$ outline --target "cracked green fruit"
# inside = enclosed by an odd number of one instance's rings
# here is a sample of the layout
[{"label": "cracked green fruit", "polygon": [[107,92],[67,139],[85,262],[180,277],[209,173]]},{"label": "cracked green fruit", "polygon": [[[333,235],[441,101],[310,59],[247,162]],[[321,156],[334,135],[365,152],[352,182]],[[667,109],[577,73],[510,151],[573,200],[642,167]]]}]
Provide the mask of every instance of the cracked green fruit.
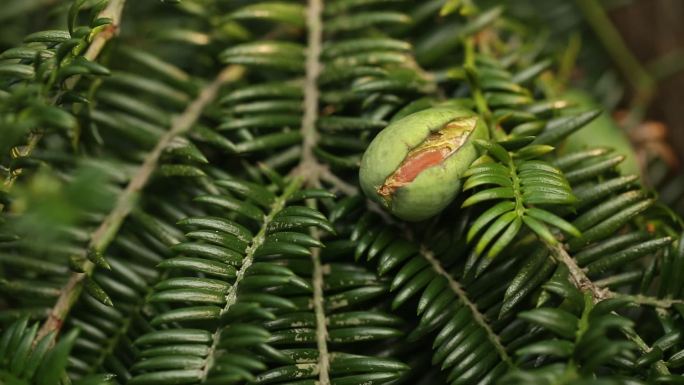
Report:
[{"label": "cracked green fruit", "polygon": [[360,169],[360,178],[361,186],[366,196],[381,204],[397,217],[410,221],[418,221],[434,216],[445,208],[457,195],[461,187],[461,177],[478,155],[472,143],[474,139],[488,139],[488,130],[478,115],[469,110],[453,108],[437,107],[414,113],[392,123],[379,133],[370,144],[363,156]]}]

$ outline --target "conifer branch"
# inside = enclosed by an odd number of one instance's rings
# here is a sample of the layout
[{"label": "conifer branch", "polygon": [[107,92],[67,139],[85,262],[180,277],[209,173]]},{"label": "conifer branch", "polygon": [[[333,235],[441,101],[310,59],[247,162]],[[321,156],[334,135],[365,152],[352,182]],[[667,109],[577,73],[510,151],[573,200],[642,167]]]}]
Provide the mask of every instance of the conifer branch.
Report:
[{"label": "conifer branch", "polygon": [[309,0],[307,10],[308,39],[306,61],[306,73],[304,87],[304,111],[301,130],[303,140],[300,163],[293,173],[303,176],[307,180],[309,185],[313,185],[318,182],[322,169],[313,151],[318,141],[319,135],[316,128],[318,116],[319,99],[318,78],[322,68],[320,57],[322,46],[322,26],[321,15],[323,7],[322,0]]},{"label": "conifer branch", "polygon": [[[575,286],[583,292],[587,292],[591,294],[594,303],[607,299],[619,297],[628,299],[634,303],[642,305],[649,305],[657,307],[669,307],[676,303],[682,303],[678,300],[663,299],[653,298],[641,295],[625,295],[613,292],[609,289],[600,287],[590,280],[584,271],[569,254],[561,242],[554,245],[546,244],[555,260],[567,267],[570,274],[570,280]],[[629,340],[636,344],[643,353],[649,353],[652,349],[635,331],[622,329],[622,332]],[[664,361],[658,360],[653,365],[656,371],[664,376],[670,373]]]},{"label": "conifer branch", "polygon": [[[98,18],[107,18],[111,19],[111,23],[105,27],[105,29],[94,37],[88,48],[83,56],[88,60],[92,61],[96,59],[105,47],[108,41],[115,37],[119,34],[123,10],[126,0],[110,0],[107,6],[102,10],[98,16]],[[80,79],[80,76],[74,76],[66,81],[66,85],[67,89],[72,89]]]},{"label": "conifer branch", "polygon": [[458,281],[455,280],[442,266],[438,259],[435,257],[433,252],[425,247],[421,247],[421,254],[430,264],[432,269],[447,280],[450,288],[463,304],[469,309],[474,321],[485,331],[488,339],[494,346],[501,359],[509,366],[513,366],[513,363],[498,335],[491,328],[484,314],[480,312],[475,303],[470,300],[466,292]]},{"label": "conifer branch", "polygon": [[571,282],[579,289],[584,292],[589,292],[592,296],[595,303],[606,299],[618,297],[628,299],[633,303],[641,305],[646,305],[661,308],[668,308],[676,304],[684,304],[684,301],[678,299],[664,298],[658,298],[642,295],[628,295],[614,292],[606,288],[601,287],[591,280],[584,271],[569,254],[562,244],[560,243],[554,245],[546,244],[555,260],[567,267],[570,274]]},{"label": "conifer branch", "polygon": [[[319,100],[318,77],[322,68],[320,58],[323,37],[322,22],[323,0],[309,0],[306,13],[306,24],[308,29],[305,84],[304,85],[304,112],[301,129],[303,141],[300,162],[292,174],[302,177],[307,186],[319,186],[321,177],[327,168],[319,163],[314,153],[314,149],[317,144],[319,136],[316,125],[318,117]],[[316,342],[319,355],[318,360],[318,385],[330,385],[330,360],[327,343],[328,335],[323,293],[324,277],[323,267],[320,260],[320,248],[312,248],[311,257],[313,265],[312,279],[313,293],[313,304],[316,322]],[[316,240],[320,240],[320,233],[315,229],[310,232]],[[325,177],[328,181],[337,179],[331,178],[329,173]]]},{"label": "conifer branch", "polygon": [[[246,249],[244,258],[242,260],[240,268],[237,273],[235,280],[228,291],[225,296],[226,303],[219,315],[224,316],[237,301],[237,295],[240,284],[245,277],[248,269],[253,264],[256,251],[261,247],[266,239],[268,229],[275,216],[282,211],[291,195],[298,190],[301,184],[301,179],[296,178],[288,185],[281,196],[273,202],[269,214],[265,217],[259,231],[253,238],[248,248]],[[212,341],[203,369],[201,382],[205,381],[213,364],[213,359],[221,339],[221,335],[223,328],[219,327],[213,334]]]},{"label": "conifer branch", "polygon": [[[324,281],[324,276],[323,267],[320,260],[320,248],[314,248],[312,251],[313,273],[312,283],[313,289],[313,304],[315,313],[316,325],[316,337],[317,349],[319,354],[318,361],[319,379],[317,384],[324,385],[331,385],[329,370],[330,372],[330,360],[327,343],[328,335],[327,325],[324,304],[324,295],[323,291]],[[321,239],[318,230],[313,230],[313,235],[316,240]]]},{"label": "conifer branch", "polygon": [[[118,35],[124,7],[126,0],[110,0],[106,7],[98,14],[98,18],[107,18],[111,19],[111,23],[105,27],[105,30],[96,35],[83,56],[85,58],[90,61],[94,61],[106,46],[107,42]],[[23,157],[29,157],[45,134],[40,131],[29,134],[26,145],[22,147],[20,151],[17,151],[17,155]],[[60,94],[66,91],[72,90],[77,84],[82,77],[78,75],[65,80],[64,89]],[[4,184],[4,189],[9,190],[22,172],[19,171],[10,173]],[[52,104],[56,104],[57,96],[52,100]]]},{"label": "conifer branch", "polygon": [[[87,250],[88,255],[102,255],[115,237],[124,221],[135,207],[140,194],[159,165],[159,161],[164,150],[174,138],[189,131],[201,116],[203,110],[215,99],[220,88],[223,84],[237,80],[242,76],[245,68],[238,66],[230,66],[225,69],[199,93],[198,97],[189,105],[183,113],[174,119],[170,130],[163,135],[150,153],[145,158],[124,190],[118,198],[115,206],[91,235]],[[86,260],[83,266],[82,273],[76,272],[72,273],[66,285],[61,289],[60,295],[35,339],[39,340],[44,336],[52,332],[58,332],[71,309],[81,293],[84,280],[92,274],[95,266],[93,262]]]},{"label": "conifer branch", "polygon": [[571,282],[579,289],[584,292],[588,292],[592,295],[594,302],[598,302],[610,298],[610,290],[606,288],[602,288],[597,285],[588,278],[584,271],[569,254],[561,242],[554,245],[546,243],[548,249],[556,261],[567,267],[570,275]]}]

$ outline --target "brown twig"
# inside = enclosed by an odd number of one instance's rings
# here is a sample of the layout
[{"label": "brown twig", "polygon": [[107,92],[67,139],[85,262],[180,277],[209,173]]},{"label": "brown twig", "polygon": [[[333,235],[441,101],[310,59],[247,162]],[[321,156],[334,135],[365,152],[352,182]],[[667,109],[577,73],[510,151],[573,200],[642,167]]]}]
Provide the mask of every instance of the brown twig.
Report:
[{"label": "brown twig", "polygon": [[571,281],[575,286],[581,290],[590,292],[595,302],[610,298],[610,290],[606,288],[601,288],[590,280],[584,271],[568,253],[562,243],[560,242],[554,245],[546,243],[547,247],[556,261],[567,267],[569,272]]},{"label": "brown twig", "polygon": [[596,302],[612,298],[623,298],[628,299],[635,304],[651,306],[658,308],[669,308],[676,304],[684,304],[684,300],[664,298],[663,299],[642,295],[631,295],[613,292],[607,288],[602,287],[593,282],[586,274],[584,270],[576,263],[575,259],[571,257],[563,245],[559,243],[555,245],[546,244],[555,260],[567,267],[569,272],[572,283],[581,290],[590,292]]},{"label": "brown twig", "polygon": [[[595,303],[606,299],[619,297],[628,299],[637,304],[654,306],[660,308],[666,308],[671,306],[676,303],[682,303],[682,301],[666,299],[661,299],[640,295],[626,295],[613,292],[606,288],[602,288],[591,281],[584,271],[569,254],[561,242],[554,245],[546,244],[555,260],[567,267],[570,274],[571,282],[578,288],[584,292],[590,293]],[[623,329],[622,332],[627,338],[636,344],[643,353],[648,353],[652,349],[637,333],[632,330]],[[654,368],[659,373],[665,375],[670,373],[664,361],[660,360],[654,363]]]},{"label": "brown twig", "polygon": [[[316,127],[318,116],[318,106],[319,100],[318,77],[321,71],[320,55],[322,47],[322,24],[321,17],[323,6],[323,0],[309,0],[306,15],[308,31],[308,37],[306,65],[306,74],[304,88],[304,113],[301,129],[303,139],[300,163],[293,173],[303,178],[307,186],[318,186],[324,168],[318,161],[313,151],[317,143],[319,137]],[[323,267],[320,260],[320,248],[313,248],[311,257],[313,264],[312,280],[313,290],[313,301],[316,323],[316,343],[319,354],[318,361],[318,385],[330,385],[330,360],[327,343],[328,334],[324,303],[324,276]],[[318,230],[312,230],[312,235],[316,240],[321,239]]]},{"label": "brown twig", "polygon": [[306,61],[306,73],[304,87],[304,111],[301,129],[303,141],[300,163],[293,173],[303,176],[311,184],[319,179],[321,170],[320,165],[313,151],[318,141],[319,137],[316,127],[318,116],[318,104],[319,100],[318,77],[321,71],[320,55],[322,47],[322,28],[321,15],[323,7],[322,0],[309,0],[307,11],[308,41]]}]

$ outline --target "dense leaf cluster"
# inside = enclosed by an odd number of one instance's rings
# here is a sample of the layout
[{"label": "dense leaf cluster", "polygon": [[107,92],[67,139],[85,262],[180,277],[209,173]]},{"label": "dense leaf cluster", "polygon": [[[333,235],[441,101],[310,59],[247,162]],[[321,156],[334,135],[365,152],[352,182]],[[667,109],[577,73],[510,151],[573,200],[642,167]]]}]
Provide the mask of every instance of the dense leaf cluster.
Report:
[{"label": "dense leaf cluster", "polygon": [[[540,26],[527,27],[530,0],[505,10],[493,1],[312,0],[300,1],[183,0],[177,1],[74,0],[69,6],[10,1],[7,14],[29,16],[51,10],[43,31],[30,33],[0,53],[0,320],[0,384],[286,384],[290,385],[423,384],[603,384],[680,383],[684,358],[684,245],[681,220],[674,211],[682,190],[676,180],[663,189],[662,199],[642,186],[639,175],[623,175],[619,166],[629,154],[584,142],[580,150],[568,150],[565,142],[581,129],[592,129],[601,110],[567,102],[554,46],[537,37]],[[360,158],[373,137],[392,121],[436,105],[472,109],[488,127],[491,139],[475,141],[479,156],[464,175],[461,195],[438,216],[419,223],[399,222],[360,194],[357,177]],[[8,22],[7,30],[23,34],[23,27]]]}]

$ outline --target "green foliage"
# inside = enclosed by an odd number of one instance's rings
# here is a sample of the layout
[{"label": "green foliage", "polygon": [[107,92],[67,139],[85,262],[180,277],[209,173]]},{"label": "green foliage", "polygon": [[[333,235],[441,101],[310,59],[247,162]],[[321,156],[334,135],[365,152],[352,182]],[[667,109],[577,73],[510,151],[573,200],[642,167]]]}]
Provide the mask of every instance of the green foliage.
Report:
[{"label": "green foliage", "polygon": [[[9,325],[0,338],[0,363],[3,369],[0,374],[3,383],[19,385],[27,384],[48,385],[56,385],[70,383],[66,373],[67,360],[78,334],[78,330],[73,330],[61,338],[59,342],[55,344],[55,337],[54,333],[46,335],[39,339],[36,339],[39,323],[34,323],[29,326],[28,316],[23,318]],[[94,375],[73,383],[75,384],[105,385],[111,384],[112,376],[107,374]]]},{"label": "green foliage", "polygon": [[[519,363],[528,362],[535,358],[554,362],[537,369],[514,371],[507,375],[500,383],[507,384],[530,383],[547,384],[606,383],[625,384],[642,383],[641,381],[620,376],[622,371],[633,362],[639,367],[645,362],[644,358],[635,361],[634,351],[637,347],[624,337],[612,338],[610,334],[633,333],[633,322],[615,312],[626,305],[626,301],[611,299],[594,304],[590,296],[583,296],[577,289],[562,281],[553,281],[546,285],[547,289],[562,297],[562,302],[555,308],[539,308],[519,313],[520,318],[541,329],[543,338],[516,351]],[[593,373],[602,373],[592,380],[582,380]]]},{"label": "green foliage", "polygon": [[[570,4],[529,0],[502,5],[497,1],[391,0],[269,1],[186,0],[157,2],[76,0],[67,4],[11,0],[1,13],[0,63],[0,382],[10,384],[258,384],[319,385],[392,384],[623,384],[680,383],[684,359],[683,326],[684,222],[676,215],[684,184],[673,178],[659,196],[643,187],[639,176],[620,174],[624,154],[588,142],[568,150],[567,139],[599,118],[610,119],[606,112],[576,108],[564,98],[573,53],[547,41],[579,28],[580,20]],[[370,141],[391,121],[438,106],[472,110],[485,122],[491,139],[475,141],[478,159],[467,167],[460,196],[436,216],[414,224],[395,219],[358,192],[358,164]]]},{"label": "green foliage", "polygon": [[[555,214],[537,206],[570,205],[576,202],[568,182],[561,171],[545,162],[533,159],[553,150],[553,147],[533,144],[522,147],[512,155],[499,143],[480,141],[475,144],[494,158],[494,162],[479,162],[465,173],[464,192],[482,186],[494,186],[477,191],[463,202],[463,207],[468,207],[476,204],[493,200],[503,200],[490,208],[474,221],[467,234],[467,240],[471,241],[479,233],[485,229],[474,249],[475,255],[483,255],[486,248],[498,236],[486,253],[486,260],[491,261],[509,245],[517,235],[523,223],[547,243],[556,244],[557,240],[546,225],[552,225],[576,237],[581,236],[580,232],[571,224]],[[489,263],[480,262],[477,273],[485,269]],[[515,140],[502,143],[509,146],[516,145]]]}]

